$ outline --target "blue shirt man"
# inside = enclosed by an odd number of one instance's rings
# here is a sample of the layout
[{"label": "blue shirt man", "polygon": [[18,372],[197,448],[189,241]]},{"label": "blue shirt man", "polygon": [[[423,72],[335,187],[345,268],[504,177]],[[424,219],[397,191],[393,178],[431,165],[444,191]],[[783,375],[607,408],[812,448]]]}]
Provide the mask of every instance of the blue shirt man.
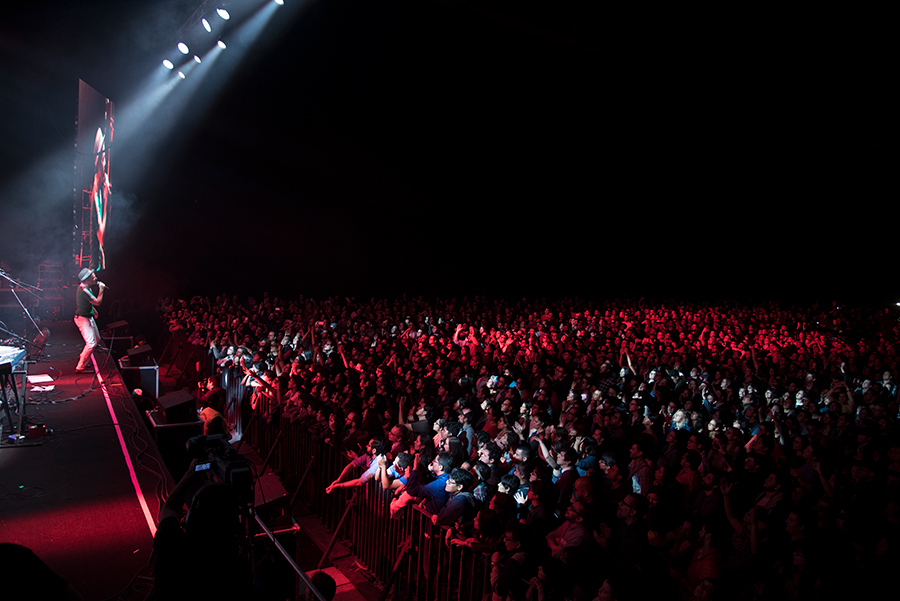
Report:
[{"label": "blue shirt man", "polygon": [[[450,495],[445,489],[450,472],[453,468],[453,459],[451,454],[447,452],[440,452],[428,468],[435,475],[435,480],[427,484],[419,484],[419,478],[418,469],[411,471],[406,492],[415,497],[425,499],[424,507],[430,514],[436,514],[446,505]],[[418,462],[413,463],[418,467]]]}]

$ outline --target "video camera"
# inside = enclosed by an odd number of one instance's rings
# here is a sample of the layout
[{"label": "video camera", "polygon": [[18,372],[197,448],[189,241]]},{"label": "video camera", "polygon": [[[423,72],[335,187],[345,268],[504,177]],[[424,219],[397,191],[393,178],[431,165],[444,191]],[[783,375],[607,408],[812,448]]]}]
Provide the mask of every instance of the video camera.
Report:
[{"label": "video camera", "polygon": [[226,434],[208,435],[195,436],[186,442],[187,453],[193,459],[197,459],[201,461],[196,467],[196,471],[209,471],[210,479],[230,485],[235,491],[242,506],[248,506],[253,503],[253,478],[249,464],[245,458],[237,452],[229,442]]}]

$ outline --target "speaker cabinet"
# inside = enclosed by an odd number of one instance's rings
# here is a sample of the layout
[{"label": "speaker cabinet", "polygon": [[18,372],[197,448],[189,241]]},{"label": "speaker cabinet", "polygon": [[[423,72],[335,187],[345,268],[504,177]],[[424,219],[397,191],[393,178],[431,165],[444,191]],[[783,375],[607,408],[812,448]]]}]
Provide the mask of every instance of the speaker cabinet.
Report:
[{"label": "speaker cabinet", "polygon": [[285,526],[285,521],[291,518],[288,505],[289,499],[288,493],[276,475],[269,472],[261,475],[256,483],[254,505],[258,514],[273,528],[280,528]]},{"label": "speaker cabinet", "polygon": [[198,419],[192,423],[184,423],[170,424],[165,422],[159,409],[146,413],[153,437],[161,456],[173,478],[177,481],[181,479],[191,461],[186,449],[186,443],[190,439],[203,433],[203,423]]},{"label": "speaker cabinet", "polygon": [[153,360],[152,355],[151,357],[152,350],[149,345],[145,344],[138,347],[126,350],[129,361],[129,365],[136,366],[150,364]]},{"label": "speaker cabinet", "polygon": [[144,394],[155,399],[159,396],[159,368],[152,359],[151,364],[132,367],[128,362],[128,357],[124,357],[119,360],[119,368],[123,381],[130,392],[133,392],[135,388],[140,388]]},{"label": "speaker cabinet", "polygon": [[156,405],[159,410],[161,417],[166,424],[172,424],[193,422],[197,420],[196,407],[196,400],[187,390],[180,390],[165,395],[156,400]]}]

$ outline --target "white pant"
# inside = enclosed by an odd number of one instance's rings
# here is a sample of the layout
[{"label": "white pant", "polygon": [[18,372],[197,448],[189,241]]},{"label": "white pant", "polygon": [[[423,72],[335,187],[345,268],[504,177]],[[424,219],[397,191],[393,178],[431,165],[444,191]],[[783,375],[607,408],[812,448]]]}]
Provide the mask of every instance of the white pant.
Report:
[{"label": "white pant", "polygon": [[95,321],[92,317],[75,316],[74,320],[85,342],[85,346],[80,355],[76,369],[80,370],[85,368],[88,364],[93,350],[99,344],[100,338],[100,334]]}]

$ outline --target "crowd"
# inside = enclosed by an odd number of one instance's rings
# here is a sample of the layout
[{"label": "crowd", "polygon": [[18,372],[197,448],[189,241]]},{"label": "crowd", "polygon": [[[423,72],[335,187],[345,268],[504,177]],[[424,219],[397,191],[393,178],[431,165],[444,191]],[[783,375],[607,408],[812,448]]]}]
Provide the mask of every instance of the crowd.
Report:
[{"label": "crowd", "polygon": [[[420,502],[435,523],[449,526],[447,544],[468,546],[490,554],[494,599],[648,599],[655,595],[693,599],[818,599],[889,590],[890,567],[897,557],[900,516],[900,443],[897,438],[897,346],[900,334],[895,310],[847,307],[669,303],[618,301],[597,305],[580,301],[373,299],[282,300],[264,295],[261,300],[221,297],[159,302],[160,315],[194,344],[208,349],[210,369],[238,368],[254,391],[248,407],[273,423],[283,418],[302,425],[318,440],[344,450],[353,460],[329,489],[375,481],[394,491],[393,516]],[[211,385],[203,402],[214,406],[222,400]]]}]

